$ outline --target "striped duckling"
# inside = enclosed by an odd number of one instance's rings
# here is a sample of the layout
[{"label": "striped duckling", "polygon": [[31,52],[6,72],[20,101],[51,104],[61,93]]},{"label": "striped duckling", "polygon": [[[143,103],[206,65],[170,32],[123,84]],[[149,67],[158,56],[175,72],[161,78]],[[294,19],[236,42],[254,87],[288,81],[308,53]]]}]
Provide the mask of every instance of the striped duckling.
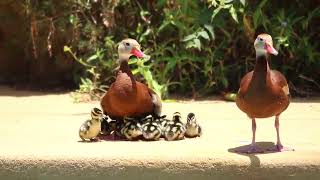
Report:
[{"label": "striped duckling", "polygon": [[97,140],[96,138],[99,134],[101,130],[101,123],[102,115],[103,115],[101,110],[97,108],[93,108],[91,112],[91,119],[87,120],[80,126],[79,133],[79,137],[84,141],[91,140],[89,141]]},{"label": "striped duckling", "polygon": [[189,138],[198,137],[200,137],[202,133],[202,130],[200,125],[198,124],[194,113],[189,113],[187,117],[186,129],[185,136]]},{"label": "striped duckling", "polygon": [[101,126],[101,130],[100,134],[105,135],[109,135],[113,133],[115,131],[116,127],[116,121],[114,120],[109,119],[108,117],[104,115],[102,118]]},{"label": "striped duckling", "polygon": [[128,140],[138,140],[142,135],[142,127],[140,123],[140,120],[135,118],[126,118],[128,117],[124,118],[124,125],[121,130],[121,134]]},{"label": "striped duckling", "polygon": [[143,120],[142,129],[142,133],[145,140],[150,141],[155,141],[159,140],[162,134],[162,130],[161,125],[157,118],[152,117],[148,117],[144,119]]},{"label": "striped duckling", "polygon": [[166,126],[165,125],[164,135],[165,139],[169,141],[180,140],[184,139],[184,135],[186,130],[185,126],[181,121],[181,114],[179,112],[175,112],[173,115],[173,120],[168,122]]}]

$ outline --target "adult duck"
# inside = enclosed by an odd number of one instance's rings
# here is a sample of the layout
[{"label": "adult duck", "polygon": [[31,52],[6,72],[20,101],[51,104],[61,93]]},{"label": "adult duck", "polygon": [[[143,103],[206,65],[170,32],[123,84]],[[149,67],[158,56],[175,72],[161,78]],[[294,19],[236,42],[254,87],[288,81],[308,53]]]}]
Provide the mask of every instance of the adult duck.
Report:
[{"label": "adult duck", "polygon": [[143,52],[140,49],[140,44],[136,40],[132,39],[124,39],[119,43],[118,50],[120,67],[115,81],[110,88],[102,98],[101,101],[101,106],[103,110],[104,114],[108,115],[112,119],[122,119],[125,117],[136,117],[140,118],[144,117],[148,115],[159,116],[161,115],[162,104],[160,98],[154,91],[149,88],[144,84],[136,81],[129,67],[128,63],[130,56],[135,56],[141,58],[145,56]]},{"label": "adult duck", "polygon": [[277,55],[278,53],[273,46],[272,37],[267,34],[259,34],[254,43],[256,54],[256,61],[254,70],[248,73],[242,78],[236,100],[236,104],[238,108],[247,114],[252,121],[252,141],[251,145],[241,150],[242,153],[259,153],[264,151],[256,146],[255,138],[256,128],[256,118],[266,118],[275,116],[275,126],[277,134],[277,141],[276,146],[268,150],[276,151],[293,150],[289,148],[284,148],[280,140],[279,129],[279,117],[282,112],[286,110],[290,102],[288,85],[285,77],[278,71],[274,70],[270,70],[268,62],[270,54]]}]

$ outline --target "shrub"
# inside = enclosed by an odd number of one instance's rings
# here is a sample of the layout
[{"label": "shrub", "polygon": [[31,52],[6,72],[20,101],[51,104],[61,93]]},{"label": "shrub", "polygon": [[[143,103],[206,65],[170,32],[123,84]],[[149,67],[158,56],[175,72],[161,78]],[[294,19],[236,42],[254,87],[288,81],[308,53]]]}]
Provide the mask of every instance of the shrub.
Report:
[{"label": "shrub", "polygon": [[[276,57],[272,57],[271,66],[284,73],[294,94],[301,95],[307,95],[320,89],[320,80],[319,25],[320,9],[317,5],[319,1],[304,1],[300,0],[288,1],[264,0],[260,1],[232,0],[159,0],[141,1],[95,0],[41,1],[32,0],[24,2],[27,8],[36,17],[36,21],[50,17],[56,19],[53,23],[55,29],[72,26],[72,30],[65,50],[71,53],[78,62],[83,65],[82,70],[74,72],[74,81],[80,84],[80,89],[85,92],[93,92],[97,89],[107,89],[114,79],[117,55],[116,47],[118,42],[127,37],[135,38],[141,43],[144,51],[152,57],[149,61],[140,61],[132,60],[132,68],[139,80],[144,81],[164,97],[169,94],[182,94],[188,96],[197,96],[237,90],[241,77],[247,72],[253,69],[255,56],[253,46],[253,42],[257,34],[264,32],[272,35],[276,49],[281,53]],[[63,12],[60,7],[64,7]]]}]

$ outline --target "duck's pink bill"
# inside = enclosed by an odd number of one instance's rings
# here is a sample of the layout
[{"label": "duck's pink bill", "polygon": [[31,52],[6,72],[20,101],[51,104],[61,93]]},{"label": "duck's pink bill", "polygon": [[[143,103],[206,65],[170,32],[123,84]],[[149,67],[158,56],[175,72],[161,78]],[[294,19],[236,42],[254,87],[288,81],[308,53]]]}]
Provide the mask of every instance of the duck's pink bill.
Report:
[{"label": "duck's pink bill", "polygon": [[265,47],[266,51],[271,54],[277,55],[278,53],[278,51],[272,47],[272,46],[267,43],[266,42]]},{"label": "duck's pink bill", "polygon": [[144,53],[140,51],[135,48],[134,47],[131,51],[131,54],[135,55],[136,57],[141,58],[145,56],[145,54]]}]

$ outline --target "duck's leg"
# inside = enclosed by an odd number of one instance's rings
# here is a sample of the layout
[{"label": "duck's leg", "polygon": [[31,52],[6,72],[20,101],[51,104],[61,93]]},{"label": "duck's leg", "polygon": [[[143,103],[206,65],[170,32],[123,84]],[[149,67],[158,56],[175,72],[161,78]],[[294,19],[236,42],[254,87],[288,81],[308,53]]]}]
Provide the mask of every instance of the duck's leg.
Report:
[{"label": "duck's leg", "polygon": [[264,151],[256,145],[255,137],[256,133],[256,122],[255,118],[252,118],[252,140],[251,144],[239,150],[237,150],[237,152],[244,153],[249,153],[247,154],[256,153],[263,153]]},{"label": "duck's leg", "polygon": [[294,149],[288,147],[284,147],[281,142],[280,138],[279,127],[280,126],[279,121],[279,116],[278,114],[275,118],[275,125],[277,136],[277,142],[275,146],[267,150],[271,151],[275,151],[279,152],[286,151],[294,151]]}]

